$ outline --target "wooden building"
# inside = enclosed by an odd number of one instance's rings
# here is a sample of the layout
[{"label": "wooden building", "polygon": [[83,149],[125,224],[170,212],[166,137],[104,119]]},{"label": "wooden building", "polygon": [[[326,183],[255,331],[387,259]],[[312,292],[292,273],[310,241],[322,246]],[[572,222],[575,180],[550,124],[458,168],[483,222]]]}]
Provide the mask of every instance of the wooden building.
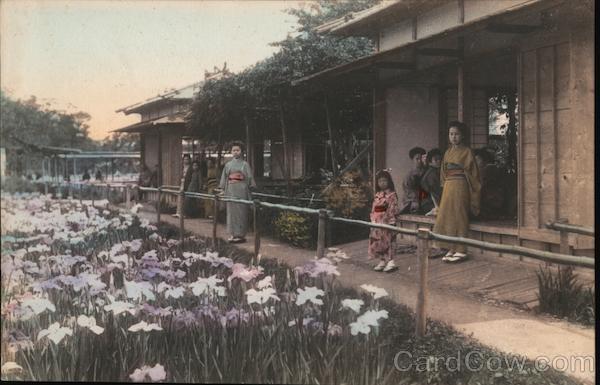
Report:
[{"label": "wooden building", "polygon": [[[594,220],[594,3],[590,0],[573,1],[539,0],[428,0],[386,1],[375,7],[334,20],[318,27],[318,32],[346,36],[369,36],[376,41],[377,53],[300,79],[296,84],[312,82],[329,87],[348,82],[371,86],[374,92],[373,109],[374,170],[391,166],[394,179],[399,181],[411,166],[407,151],[414,146],[445,149],[447,145],[447,122],[458,119],[468,124],[467,143],[474,148],[485,146],[491,141],[489,104],[491,95],[502,95],[515,107],[511,112],[511,123],[516,131],[516,199],[518,208],[516,221],[499,224],[476,223],[471,226],[473,238],[558,251],[559,234],[544,228],[546,222],[565,217],[572,224],[593,227]],[[580,253],[593,253],[594,243],[590,237],[570,235],[570,245]],[[432,223],[432,218],[404,216],[405,223]]]},{"label": "wooden building", "polygon": [[115,112],[122,112],[127,115],[132,114],[139,114],[141,118],[140,122],[113,131],[115,132],[128,133],[138,133],[140,137],[141,162],[153,171],[158,164],[158,174],[159,184],[175,186],[180,184],[182,161],[182,141],[185,135],[185,116],[189,111],[191,101],[202,83],[196,83],[180,89],[167,92],[133,105],[119,109]]},{"label": "wooden building", "polygon": [[[203,143],[187,125],[186,120],[194,97],[204,82],[199,82],[180,89],[167,92],[133,105],[122,108],[116,111],[126,114],[139,114],[142,121],[112,131],[123,133],[136,133],[140,135],[141,163],[153,171],[158,164],[159,184],[165,186],[179,186],[180,182],[183,154],[199,155],[203,151],[207,156],[218,157],[215,143]],[[305,175],[307,146],[303,143],[299,130],[290,130],[286,137],[287,147],[285,152],[281,131],[279,113],[275,112],[274,118],[260,120],[249,117],[245,127],[238,127],[240,139],[250,143],[248,155],[248,160],[255,171],[256,178],[267,184],[271,181],[280,184],[286,178],[284,154],[287,151],[289,173],[290,179],[300,179]],[[223,73],[219,71],[205,75],[205,80],[219,78]],[[228,149],[223,149],[225,154],[222,161],[228,161]]]}]

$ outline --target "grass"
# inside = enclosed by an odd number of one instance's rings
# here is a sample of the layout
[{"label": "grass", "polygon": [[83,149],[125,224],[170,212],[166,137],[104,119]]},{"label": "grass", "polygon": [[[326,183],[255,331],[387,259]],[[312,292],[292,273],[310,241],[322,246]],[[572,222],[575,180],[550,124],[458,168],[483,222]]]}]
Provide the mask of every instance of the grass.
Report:
[{"label": "grass", "polygon": [[[84,205],[79,212],[75,201],[52,201],[33,196],[18,198],[2,196],[2,217],[14,223],[2,228],[2,363],[15,361],[23,370],[3,374],[3,379],[56,381],[128,381],[136,369],[159,364],[164,367],[168,382],[359,384],[573,384],[577,383],[554,370],[536,371],[532,362],[495,351],[441,323],[429,321],[427,337],[414,339],[414,314],[407,308],[384,298],[376,299],[370,294],[341,286],[334,275],[322,274],[311,277],[273,259],[262,259],[262,275],[247,280],[236,278],[230,263],[209,261],[209,244],[205,239],[188,237],[183,245],[172,239],[178,237],[178,229],[164,224],[157,229],[129,214],[97,211]],[[479,352],[476,357],[481,362],[499,358],[503,362],[500,369],[469,370],[464,365],[456,371],[441,364],[437,369],[432,365],[438,357],[466,356],[471,351]],[[357,321],[357,313],[341,305],[343,299],[360,299],[365,302],[360,312],[386,310],[388,316],[368,328],[366,334],[352,335],[350,326]],[[28,319],[22,316],[28,294],[38,284],[56,278],[58,287],[47,286],[41,293],[55,306],[55,311],[46,310]],[[243,265],[246,270],[256,272],[258,266],[251,266],[251,255],[231,245],[223,245],[218,256]],[[265,304],[247,303],[249,289],[259,289],[266,276],[270,276],[277,300],[269,299]],[[221,280],[226,296],[204,293],[197,295],[192,291],[192,283],[214,275]],[[59,279],[77,279],[85,271],[100,274],[93,284],[104,283],[106,288],[94,291],[88,284],[79,290]],[[55,322],[73,331],[57,344],[47,338],[37,339],[38,333]],[[298,289],[320,288],[322,303],[297,304]],[[133,292],[124,282],[149,282],[156,298],[152,300],[147,295],[131,298]],[[81,313],[93,318],[104,331],[99,336],[74,321]],[[104,307],[118,300],[129,303],[136,311],[116,315]],[[185,288],[185,293],[178,298],[169,297],[157,287],[162,283]],[[159,325],[162,331],[134,332],[127,330],[142,320]],[[52,239],[48,250],[39,249],[40,240],[14,240],[44,233]],[[140,249],[115,250],[115,245],[125,245],[138,239]],[[512,360],[522,361],[522,368],[508,368]],[[394,358],[401,351],[407,352],[406,359],[395,362]],[[66,240],[59,236],[65,226],[70,232]],[[142,257],[155,250],[157,261]],[[114,262],[126,254],[127,264]],[[70,264],[74,256],[84,256],[83,260]],[[395,363],[412,369],[404,371],[396,369]],[[25,214],[37,209],[35,217]],[[156,309],[163,309],[163,314],[155,314]],[[80,236],[84,242],[73,243]]]}]

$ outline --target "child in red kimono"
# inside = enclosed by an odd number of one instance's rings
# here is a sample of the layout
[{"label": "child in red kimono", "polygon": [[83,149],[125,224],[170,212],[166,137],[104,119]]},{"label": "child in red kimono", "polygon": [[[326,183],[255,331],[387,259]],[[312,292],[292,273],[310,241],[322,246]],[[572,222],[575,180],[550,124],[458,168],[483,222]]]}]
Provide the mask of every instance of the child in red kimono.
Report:
[{"label": "child in red kimono", "polygon": [[[385,170],[381,170],[376,175],[376,183],[375,194],[370,215],[370,222],[391,225],[396,225],[396,217],[399,211],[397,194],[389,171]],[[397,269],[392,257],[395,249],[395,241],[396,233],[391,231],[377,228],[372,228],[370,232],[368,252],[369,259],[379,258],[380,262],[374,268],[375,271],[380,271],[389,272]]]}]

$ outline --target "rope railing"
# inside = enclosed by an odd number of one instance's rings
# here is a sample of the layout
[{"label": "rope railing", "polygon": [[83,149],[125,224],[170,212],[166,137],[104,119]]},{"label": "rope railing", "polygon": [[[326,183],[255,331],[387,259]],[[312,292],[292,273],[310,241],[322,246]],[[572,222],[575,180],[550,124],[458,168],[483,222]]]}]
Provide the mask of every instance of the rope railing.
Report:
[{"label": "rope railing", "polygon": [[325,201],[321,199],[314,198],[296,197],[290,197],[278,195],[271,194],[261,193],[252,192],[251,194],[254,196],[261,197],[267,197],[281,199],[288,200],[309,201],[309,202],[324,203]]}]

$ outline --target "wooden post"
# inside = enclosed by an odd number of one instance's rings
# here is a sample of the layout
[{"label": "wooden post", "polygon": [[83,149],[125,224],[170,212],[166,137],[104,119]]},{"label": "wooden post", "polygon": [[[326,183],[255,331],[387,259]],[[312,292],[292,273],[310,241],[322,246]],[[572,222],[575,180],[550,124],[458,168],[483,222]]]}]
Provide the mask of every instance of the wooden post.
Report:
[{"label": "wooden post", "polygon": [[126,200],[126,208],[129,209],[131,208],[131,187],[128,183],[125,187],[126,191],[125,190]]},{"label": "wooden post", "polygon": [[158,185],[161,186],[163,185],[163,181],[162,162],[162,137],[160,129],[157,128],[157,136],[158,158],[158,164],[159,166],[157,171],[158,175],[157,177],[158,181]]},{"label": "wooden post", "polygon": [[260,216],[259,218],[260,210],[260,201],[257,199],[253,199],[253,214],[254,236],[254,249],[255,261],[257,265],[259,261],[260,247],[260,227],[259,222]]},{"label": "wooden post", "polygon": [[213,217],[213,227],[212,231],[213,247],[216,251],[217,247],[217,228],[218,220],[217,222],[218,212],[218,207],[219,197],[217,193],[214,193]]},{"label": "wooden post", "polygon": [[416,307],[416,337],[423,337],[426,332],[426,312],[428,292],[428,272],[429,244],[429,230],[425,228],[418,228],[417,233],[417,253],[419,277],[419,288]]},{"label": "wooden post", "polygon": [[319,209],[318,230],[317,254],[317,256],[319,259],[324,257],[325,251],[325,240],[327,221],[327,210],[323,209]]},{"label": "wooden post", "polygon": [[[560,253],[563,254],[570,254],[570,249],[568,241],[569,236],[567,231],[561,229],[560,232]],[[566,224],[568,223],[568,219],[561,218],[556,221],[558,223]]]},{"label": "wooden post", "polygon": [[157,218],[156,223],[157,221],[157,227],[160,223],[161,217],[161,187],[159,184],[157,195],[157,209],[156,207],[157,213]]},{"label": "wooden post", "polygon": [[182,187],[179,193],[180,194],[181,204],[181,211],[179,217],[180,237],[181,242],[183,243],[185,230],[184,232],[184,217],[185,197],[185,192]]},{"label": "wooden post", "polygon": [[79,199],[81,205],[82,203],[83,188],[83,184],[81,182],[79,185]]},{"label": "wooden post", "polygon": [[250,126],[249,122],[246,111],[244,114],[244,118],[246,134],[246,157],[251,169],[255,172],[255,169],[254,154],[252,142],[250,134]]},{"label": "wooden post", "polygon": [[[330,221],[328,226],[326,226],[326,244],[325,242],[326,247],[330,247],[333,245],[332,242],[332,229],[333,227],[331,222]],[[328,216],[333,216],[333,211],[328,211]]]},{"label": "wooden post", "polygon": [[46,180],[44,183],[44,194],[47,195],[48,195],[48,184]]},{"label": "wooden post", "polygon": [[290,177],[290,173],[288,153],[288,145],[285,121],[284,119],[283,102],[280,98],[280,121],[281,125],[283,146],[284,158],[284,175],[286,182],[287,193],[288,197],[291,197],[292,193]]},{"label": "wooden post", "polygon": [[332,169],[333,177],[334,179],[338,176],[337,164],[337,160],[335,156],[335,150],[333,134],[331,122],[331,118],[327,94],[325,94],[324,99],[325,110],[326,114],[326,118],[328,131],[330,143],[330,150],[332,165]]},{"label": "wooden post", "polygon": [[110,186],[107,182],[106,187],[106,197],[107,201],[111,202],[110,201]]},{"label": "wooden post", "polygon": [[96,188],[95,185],[91,185],[90,187],[91,187],[90,189],[92,197],[91,199],[92,203],[92,208],[94,205],[95,196],[95,192]]}]

